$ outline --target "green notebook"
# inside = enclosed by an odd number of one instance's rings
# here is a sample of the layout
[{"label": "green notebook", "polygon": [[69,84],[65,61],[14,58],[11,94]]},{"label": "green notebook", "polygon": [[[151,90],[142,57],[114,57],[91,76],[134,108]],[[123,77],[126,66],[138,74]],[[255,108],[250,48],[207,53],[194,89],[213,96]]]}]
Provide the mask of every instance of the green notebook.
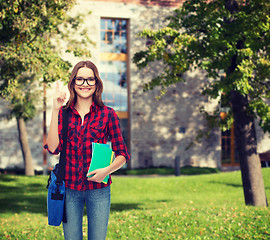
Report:
[{"label": "green notebook", "polygon": [[[94,143],[92,143],[92,158],[89,169],[88,168],[88,173],[97,169],[103,168],[109,166],[111,163],[113,159],[114,153],[108,144]],[[103,180],[102,182],[106,184],[108,183],[109,175],[107,175]],[[87,176],[90,177],[92,176]]]}]

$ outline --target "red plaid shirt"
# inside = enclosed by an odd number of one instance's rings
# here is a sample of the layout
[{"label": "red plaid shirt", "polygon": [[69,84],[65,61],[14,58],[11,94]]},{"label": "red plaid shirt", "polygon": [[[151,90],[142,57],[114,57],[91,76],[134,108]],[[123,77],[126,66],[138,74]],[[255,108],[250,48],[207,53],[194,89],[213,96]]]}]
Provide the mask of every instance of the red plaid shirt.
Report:
[{"label": "red plaid shirt", "polygon": [[[81,191],[95,189],[105,187],[112,183],[110,176],[107,184],[88,181],[86,175],[91,162],[92,150],[92,142],[107,143],[108,138],[111,141],[112,147],[116,157],[120,155],[124,156],[128,162],[130,158],[128,151],[123,139],[119,123],[118,117],[113,109],[105,106],[102,108],[97,105],[93,102],[91,107],[89,113],[85,115],[83,125],[81,117],[73,105],[69,113],[69,121],[66,154],[65,185],[68,188]],[[49,150],[47,145],[43,146],[52,154],[58,155],[62,150],[63,141],[62,136],[62,124],[63,122],[62,107],[59,112],[58,124],[59,140],[59,145],[53,153]]]}]

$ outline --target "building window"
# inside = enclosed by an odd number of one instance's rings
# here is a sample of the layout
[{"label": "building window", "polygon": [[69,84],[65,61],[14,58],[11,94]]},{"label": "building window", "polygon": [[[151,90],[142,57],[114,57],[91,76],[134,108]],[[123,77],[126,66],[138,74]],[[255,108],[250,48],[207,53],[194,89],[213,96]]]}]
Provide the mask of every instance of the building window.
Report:
[{"label": "building window", "polygon": [[221,160],[222,166],[237,166],[239,165],[239,161],[238,154],[236,147],[234,135],[234,125],[232,125],[231,129],[224,131],[221,132],[221,150],[222,148],[221,155]]},{"label": "building window", "polygon": [[[235,142],[234,126],[234,122],[231,127],[232,128],[225,131],[221,131],[221,162],[222,166],[238,166],[239,164],[239,160],[238,153]],[[222,94],[221,97],[221,109],[220,116],[221,120],[225,119],[231,108],[230,105],[230,99],[228,95]]]},{"label": "building window", "polygon": [[127,78],[128,71],[127,66],[127,59],[128,61],[127,52],[127,20],[119,19],[109,19],[105,18],[101,20],[101,47],[100,45],[101,53],[101,68],[102,72],[100,73],[101,77],[104,82],[103,100],[105,104],[109,106],[114,108],[118,112],[128,112],[128,101]]},{"label": "building window", "polygon": [[100,27],[100,76],[104,83],[102,98],[105,105],[113,108],[116,112],[120,120],[121,128],[124,139],[129,148],[129,123],[128,100],[129,69],[128,60],[128,30],[129,22],[127,19],[123,19],[101,18]]},{"label": "building window", "polygon": [[120,54],[125,54],[127,53],[127,20],[119,19],[101,19],[101,52],[106,53],[112,53],[119,54],[121,55],[120,56],[125,58],[125,56]]}]

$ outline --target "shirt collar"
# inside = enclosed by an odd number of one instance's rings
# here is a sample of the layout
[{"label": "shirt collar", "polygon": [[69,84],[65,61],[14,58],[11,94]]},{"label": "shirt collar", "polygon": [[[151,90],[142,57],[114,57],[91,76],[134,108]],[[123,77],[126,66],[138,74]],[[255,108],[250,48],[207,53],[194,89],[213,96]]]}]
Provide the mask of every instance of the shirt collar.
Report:
[{"label": "shirt collar", "polygon": [[[92,111],[96,112],[98,110],[98,106],[95,102],[94,100],[92,104],[90,107],[90,113]],[[74,112],[78,112],[77,111],[75,108],[75,103],[73,102],[70,107]]]}]

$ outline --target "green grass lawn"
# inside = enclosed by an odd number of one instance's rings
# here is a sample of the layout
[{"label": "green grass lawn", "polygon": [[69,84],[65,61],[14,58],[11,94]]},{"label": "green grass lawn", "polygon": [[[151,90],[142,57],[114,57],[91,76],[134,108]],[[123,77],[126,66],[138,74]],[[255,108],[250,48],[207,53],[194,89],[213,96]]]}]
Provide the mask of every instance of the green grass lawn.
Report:
[{"label": "green grass lawn", "polygon": [[[245,207],[241,179],[241,173],[233,172],[177,177],[172,176],[154,177],[131,177],[113,176],[111,212],[107,239],[111,240],[122,239],[209,239],[270,239],[270,208]],[[46,185],[47,177],[41,176],[30,177],[7,175],[0,175],[0,239],[63,239],[62,227],[52,227],[47,225],[46,202]],[[267,198],[270,199],[270,168],[264,168],[263,172]],[[84,218],[84,236],[87,240],[87,232],[86,218]]]}]

